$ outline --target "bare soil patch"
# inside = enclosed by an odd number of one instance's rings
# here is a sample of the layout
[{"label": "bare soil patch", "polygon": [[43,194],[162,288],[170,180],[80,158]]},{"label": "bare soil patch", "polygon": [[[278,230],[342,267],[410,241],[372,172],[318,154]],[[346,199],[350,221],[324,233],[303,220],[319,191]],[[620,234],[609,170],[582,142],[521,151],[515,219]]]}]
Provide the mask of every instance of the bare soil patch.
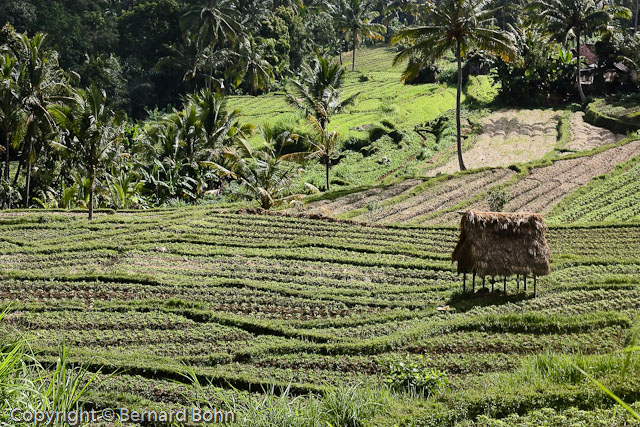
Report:
[{"label": "bare soil patch", "polygon": [[584,112],[575,112],[571,119],[571,130],[572,136],[570,144],[566,148],[577,151],[583,151],[618,142],[625,136],[623,135],[616,134],[606,129],[594,126],[589,124],[584,121]]},{"label": "bare soil patch", "polygon": [[[541,158],[555,148],[558,136],[557,127],[560,118],[559,113],[552,110],[537,110],[503,110],[490,114],[482,120],[483,131],[476,138],[472,147],[463,153],[465,164],[468,169],[506,166],[517,163],[521,163]],[[455,156],[448,163],[429,172],[430,177],[441,173],[452,173],[458,171],[458,160]]]}]

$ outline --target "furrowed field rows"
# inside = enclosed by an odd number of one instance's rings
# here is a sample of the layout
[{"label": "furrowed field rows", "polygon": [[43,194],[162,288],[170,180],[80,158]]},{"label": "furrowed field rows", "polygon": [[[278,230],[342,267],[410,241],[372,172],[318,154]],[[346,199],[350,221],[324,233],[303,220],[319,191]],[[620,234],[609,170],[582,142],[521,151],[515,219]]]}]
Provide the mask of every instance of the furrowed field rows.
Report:
[{"label": "furrowed field rows", "polygon": [[[459,219],[457,211],[463,209],[490,210],[489,193],[493,188],[503,190],[508,198],[503,210],[511,212],[520,211],[548,214],[551,221],[560,224],[581,221],[636,221],[640,215],[637,188],[638,162],[636,158],[640,152],[640,141],[630,138],[616,138],[608,145],[596,144],[597,148],[567,157],[558,154],[540,155],[542,161],[512,165],[507,168],[497,168],[490,162],[492,169],[478,169],[464,174],[436,176],[428,180],[409,179],[384,187],[357,192],[329,201],[323,200],[309,203],[308,209],[312,212],[340,218],[353,219],[369,223],[415,224],[432,225],[455,224]],[[454,158],[450,166],[457,171],[457,162]]]},{"label": "furrowed field rows", "polygon": [[[487,374],[515,370],[527,356],[550,351],[598,354],[621,349],[640,308],[639,226],[601,226],[590,228],[550,228],[548,236],[553,255],[551,275],[538,280],[538,298],[516,292],[516,280],[507,280],[508,295],[483,295],[460,297],[461,283],[449,260],[458,232],[455,228],[378,227],[286,217],[219,213],[207,208],[191,208],[185,216],[181,211],[102,216],[90,223],[77,217],[42,214],[0,219],[3,245],[0,249],[0,298],[12,308],[2,333],[23,333],[44,360],[54,360],[61,341],[71,345],[77,361],[91,359],[93,368],[124,372],[93,395],[100,406],[118,405],[172,407],[182,402],[189,389],[169,382],[186,376],[186,366],[224,393],[236,393],[229,388],[258,391],[275,383],[301,394],[345,381],[378,382],[392,360],[430,355],[432,366],[449,371],[453,389],[462,388]],[[495,286],[502,291],[501,277]]]}]

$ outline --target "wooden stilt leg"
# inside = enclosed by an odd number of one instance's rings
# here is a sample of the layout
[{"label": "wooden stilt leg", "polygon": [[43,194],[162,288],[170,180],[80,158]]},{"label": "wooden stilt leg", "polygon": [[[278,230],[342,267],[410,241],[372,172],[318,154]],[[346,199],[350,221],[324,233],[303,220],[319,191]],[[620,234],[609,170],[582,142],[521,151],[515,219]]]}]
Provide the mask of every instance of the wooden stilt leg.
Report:
[{"label": "wooden stilt leg", "polygon": [[491,292],[493,293],[494,291],[495,277],[492,276],[491,281]]},{"label": "wooden stilt leg", "polygon": [[506,276],[503,277],[503,282],[504,288],[503,292],[506,296],[507,291],[506,282]]},{"label": "wooden stilt leg", "polygon": [[534,297],[538,296],[537,295],[537,279],[536,275],[533,276],[534,280]]},{"label": "wooden stilt leg", "polygon": [[520,290],[520,280],[519,273],[516,277],[517,281],[517,291],[519,294]]},{"label": "wooden stilt leg", "polygon": [[527,277],[525,273],[524,278],[524,290],[526,293],[527,289]]},{"label": "wooden stilt leg", "polygon": [[466,291],[466,273],[463,273],[463,293],[467,292]]},{"label": "wooden stilt leg", "polygon": [[486,276],[483,276],[482,279],[482,284],[483,290],[486,286],[485,285],[485,280]]},{"label": "wooden stilt leg", "polygon": [[476,278],[476,274],[474,271],[473,275],[472,286],[472,293],[475,293],[475,286]]}]

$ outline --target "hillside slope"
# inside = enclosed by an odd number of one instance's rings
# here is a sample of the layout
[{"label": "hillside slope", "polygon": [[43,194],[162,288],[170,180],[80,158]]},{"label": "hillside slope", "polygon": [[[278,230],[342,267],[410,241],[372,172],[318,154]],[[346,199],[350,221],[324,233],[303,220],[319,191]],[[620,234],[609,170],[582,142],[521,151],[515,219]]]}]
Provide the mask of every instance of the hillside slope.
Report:
[{"label": "hillside slope", "polygon": [[[470,167],[477,167],[461,174],[442,175],[456,171],[457,161],[454,156],[447,164],[427,170],[428,175],[438,175],[431,178],[411,179],[385,187],[368,190],[329,200],[321,200],[309,203],[306,209],[325,215],[376,223],[453,224],[458,221],[457,211],[467,209],[491,210],[489,200],[493,191],[504,195],[503,210],[510,211],[524,211],[548,214],[567,197],[599,176],[612,173],[617,165],[627,162],[640,154],[640,141],[636,141],[584,123],[582,113],[521,110],[491,113],[483,119],[483,131],[473,139],[473,144],[463,153]],[[610,216],[612,220],[633,220],[640,212],[640,204],[631,197],[636,169],[632,168],[625,176],[609,182],[605,190],[621,196],[620,200],[609,198],[608,211],[620,211],[618,215]],[[589,216],[552,214],[549,219],[561,221],[593,218],[597,220],[609,219],[608,215],[603,212]],[[561,136],[557,131],[562,121],[567,123],[569,135]],[[591,208],[583,199],[575,201],[587,209]],[[529,120],[531,125],[523,126],[520,120]],[[593,200],[598,196],[590,195],[588,200]],[[565,207],[569,211],[575,208]]]}]

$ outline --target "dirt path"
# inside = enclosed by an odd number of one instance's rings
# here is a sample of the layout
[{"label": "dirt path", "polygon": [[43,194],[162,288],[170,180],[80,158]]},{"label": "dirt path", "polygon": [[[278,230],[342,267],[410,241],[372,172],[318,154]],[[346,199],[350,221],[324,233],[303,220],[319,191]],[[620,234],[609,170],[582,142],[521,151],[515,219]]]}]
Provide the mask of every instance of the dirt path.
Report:
[{"label": "dirt path", "polygon": [[[472,147],[463,153],[465,164],[468,169],[506,166],[517,163],[525,162],[541,158],[556,147],[557,139],[557,125],[560,117],[558,112],[551,110],[537,110],[503,110],[490,114],[482,120],[483,131],[476,138]],[[428,172],[428,176],[434,176],[440,173],[452,173],[458,170],[458,161],[456,156],[446,164]]]},{"label": "dirt path", "polygon": [[571,122],[571,132],[572,136],[571,141],[566,148],[577,151],[582,151],[592,149],[601,146],[618,142],[625,136],[623,135],[615,134],[609,130],[591,125],[584,121],[584,112],[577,112],[572,115]]}]

